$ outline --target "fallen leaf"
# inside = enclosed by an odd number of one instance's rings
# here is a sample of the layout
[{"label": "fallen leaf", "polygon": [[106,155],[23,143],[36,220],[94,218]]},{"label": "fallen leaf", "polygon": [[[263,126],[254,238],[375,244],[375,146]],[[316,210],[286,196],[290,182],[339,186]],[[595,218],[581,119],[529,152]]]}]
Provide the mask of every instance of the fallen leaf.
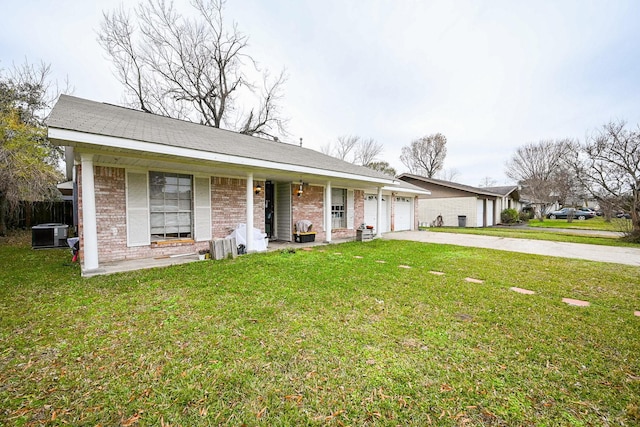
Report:
[{"label": "fallen leaf", "polygon": [[267,409],[267,407],[262,408],[256,415],[258,419],[260,419],[265,413]]},{"label": "fallen leaf", "polygon": [[136,413],[136,414],[132,416],[128,419],[123,422],[122,425],[123,427],[127,427],[137,423],[139,421],[140,417],[140,413]]}]

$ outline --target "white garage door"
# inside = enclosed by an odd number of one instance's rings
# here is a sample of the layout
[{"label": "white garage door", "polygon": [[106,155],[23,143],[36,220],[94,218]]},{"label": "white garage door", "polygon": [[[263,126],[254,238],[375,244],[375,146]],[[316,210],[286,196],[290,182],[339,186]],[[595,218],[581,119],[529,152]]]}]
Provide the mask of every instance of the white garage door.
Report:
[{"label": "white garage door", "polygon": [[494,224],[494,201],[492,200],[487,200],[487,226],[493,226]]},{"label": "white garage door", "polygon": [[483,227],[484,225],[484,202],[482,199],[478,199],[476,203],[477,203],[477,207],[476,224],[477,227]]},{"label": "white garage door", "polygon": [[[364,220],[367,225],[372,225],[375,227],[377,224],[376,220],[377,214],[377,195],[365,194],[364,213]],[[387,206],[386,196],[383,196],[382,205],[382,220],[381,222],[382,228],[381,232],[386,232],[390,231],[387,216],[388,209]],[[356,224],[357,228],[360,224]]]},{"label": "white garage door", "polygon": [[408,230],[412,229],[411,223],[412,213],[412,199],[407,197],[396,197],[395,204],[395,224],[394,231]]}]

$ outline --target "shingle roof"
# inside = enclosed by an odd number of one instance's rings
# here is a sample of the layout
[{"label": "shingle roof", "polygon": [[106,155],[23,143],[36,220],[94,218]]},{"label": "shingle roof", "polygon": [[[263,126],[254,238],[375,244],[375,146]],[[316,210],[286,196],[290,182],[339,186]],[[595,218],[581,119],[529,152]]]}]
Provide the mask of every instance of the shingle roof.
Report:
[{"label": "shingle roof", "polygon": [[506,196],[515,190],[517,190],[517,186],[487,187],[480,188],[443,180],[410,174],[405,174],[398,175],[398,179],[403,180],[404,177],[417,181],[423,182],[427,184],[432,184],[460,190],[476,194],[495,196]]},{"label": "shingle roof", "polygon": [[519,189],[518,188],[515,184],[511,186],[501,186],[487,187],[483,187],[484,190],[504,196],[506,196],[515,191]]},{"label": "shingle roof", "polygon": [[313,150],[295,145],[267,140],[238,133],[113,105],[61,94],[47,121],[48,127],[53,128],[126,139],[239,157],[295,165],[392,181],[393,178],[371,169],[346,162]]}]

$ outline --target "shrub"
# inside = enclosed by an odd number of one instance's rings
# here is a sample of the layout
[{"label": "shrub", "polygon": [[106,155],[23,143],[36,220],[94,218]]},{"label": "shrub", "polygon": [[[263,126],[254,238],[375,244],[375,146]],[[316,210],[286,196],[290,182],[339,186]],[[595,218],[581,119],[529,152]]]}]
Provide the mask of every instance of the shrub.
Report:
[{"label": "shrub", "polygon": [[518,222],[519,220],[519,213],[514,209],[506,209],[502,211],[501,216],[501,222],[505,224],[513,224]]},{"label": "shrub", "polygon": [[519,214],[520,223],[521,222],[527,222],[532,219],[534,218],[534,216],[533,212],[529,211],[521,211]]}]

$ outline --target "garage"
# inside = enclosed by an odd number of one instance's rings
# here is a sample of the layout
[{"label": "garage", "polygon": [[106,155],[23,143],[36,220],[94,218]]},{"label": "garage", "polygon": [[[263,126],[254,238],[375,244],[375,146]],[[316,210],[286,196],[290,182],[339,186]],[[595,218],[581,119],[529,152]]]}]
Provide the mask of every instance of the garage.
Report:
[{"label": "garage", "polygon": [[395,216],[394,231],[411,230],[412,228],[412,198],[406,197],[395,197]]},{"label": "garage", "polygon": [[[369,194],[365,194],[364,211],[364,220],[367,225],[372,225],[375,227],[377,223],[376,221],[377,213],[377,195]],[[387,200],[388,196],[383,195],[382,204],[382,215],[381,222],[382,228],[381,232],[386,232],[390,231],[389,227],[388,214],[388,207]]]},{"label": "garage", "polygon": [[494,201],[487,199],[478,199],[476,203],[477,207],[476,226],[479,227],[483,227],[490,226],[494,225]]}]

